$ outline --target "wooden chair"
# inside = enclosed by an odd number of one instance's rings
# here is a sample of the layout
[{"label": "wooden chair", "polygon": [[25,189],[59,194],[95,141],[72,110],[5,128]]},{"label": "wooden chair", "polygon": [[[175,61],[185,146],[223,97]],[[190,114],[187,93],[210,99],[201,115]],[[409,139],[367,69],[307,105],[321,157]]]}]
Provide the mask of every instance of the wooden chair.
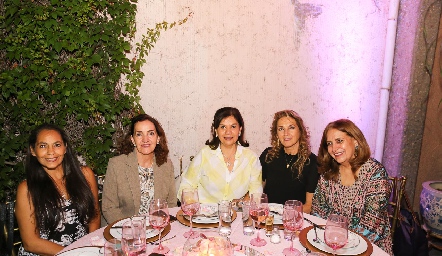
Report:
[{"label": "wooden chair", "polygon": [[389,206],[389,216],[391,224],[391,234],[392,240],[394,239],[394,235],[396,228],[398,224],[399,215],[401,207],[401,203],[404,195],[406,181],[406,177],[402,176],[398,177],[389,177],[391,191],[390,195]]}]

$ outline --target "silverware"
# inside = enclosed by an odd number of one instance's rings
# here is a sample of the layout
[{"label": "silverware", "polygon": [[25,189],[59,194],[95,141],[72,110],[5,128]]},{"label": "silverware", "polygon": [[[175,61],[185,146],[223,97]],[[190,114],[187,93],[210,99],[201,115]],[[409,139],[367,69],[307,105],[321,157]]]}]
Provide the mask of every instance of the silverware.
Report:
[{"label": "silverware", "polygon": [[311,224],[313,226],[315,234],[315,238],[313,238],[313,241],[317,243],[320,243],[320,239],[319,241],[317,233],[317,228],[321,229],[325,229],[324,228],[320,226],[315,223],[314,223],[310,220],[304,217],[304,221],[305,220]]},{"label": "silverware", "polygon": [[[166,241],[170,240],[176,237],[176,235],[174,235],[170,237],[165,239],[162,239],[161,242],[162,243]],[[159,245],[159,241],[154,241],[156,242],[149,242],[149,244],[155,245]]]}]

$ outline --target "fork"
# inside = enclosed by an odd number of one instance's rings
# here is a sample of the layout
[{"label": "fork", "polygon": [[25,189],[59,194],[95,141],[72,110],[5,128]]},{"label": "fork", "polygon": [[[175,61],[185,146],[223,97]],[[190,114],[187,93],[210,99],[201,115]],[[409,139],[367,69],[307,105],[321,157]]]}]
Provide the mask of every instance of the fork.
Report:
[{"label": "fork", "polygon": [[315,234],[315,238],[313,240],[314,242],[319,243],[320,243],[319,239],[318,238],[317,232],[317,228],[321,228],[319,229],[323,228],[319,226],[315,223],[314,223],[310,220],[304,217],[304,221],[305,220],[311,224],[313,226]]}]

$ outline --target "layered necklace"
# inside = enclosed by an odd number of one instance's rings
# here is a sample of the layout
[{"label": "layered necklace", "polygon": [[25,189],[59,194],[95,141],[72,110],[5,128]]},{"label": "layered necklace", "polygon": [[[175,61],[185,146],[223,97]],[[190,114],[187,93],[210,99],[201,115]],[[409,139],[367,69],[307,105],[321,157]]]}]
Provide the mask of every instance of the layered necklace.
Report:
[{"label": "layered necklace", "polygon": [[291,161],[288,161],[287,156],[289,154],[284,153],[286,162],[286,168],[289,169],[289,168],[292,164],[293,160],[295,159],[296,155],[293,155],[290,160]]}]

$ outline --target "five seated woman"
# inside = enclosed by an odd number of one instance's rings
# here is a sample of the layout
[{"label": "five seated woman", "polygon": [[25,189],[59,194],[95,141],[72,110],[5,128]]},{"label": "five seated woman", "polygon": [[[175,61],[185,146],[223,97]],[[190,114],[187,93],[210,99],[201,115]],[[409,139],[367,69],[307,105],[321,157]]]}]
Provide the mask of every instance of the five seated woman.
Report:
[{"label": "five seated woman", "polygon": [[[192,188],[197,189],[200,203],[216,203],[222,200],[238,201],[248,199],[248,194],[266,192],[270,202],[282,204],[288,200],[294,199],[304,203],[303,211],[324,218],[333,213],[344,215],[349,218],[349,229],[363,235],[391,255],[392,247],[387,209],[389,193],[388,177],[384,167],[370,156],[370,149],[363,134],[353,122],[343,119],[329,123],[324,130],[317,158],[311,151],[309,140],[310,136],[302,118],[293,110],[286,110],[275,113],[270,131],[271,147],[265,149],[259,158],[248,146],[245,136],[245,125],[239,110],[232,107],[224,107],[216,111],[211,128],[211,136],[183,173],[177,194],[172,162],[168,157],[169,152],[165,133],[158,120],[144,113],[132,118],[129,132],[119,146],[120,155],[109,159],[103,190],[102,205],[102,225],[130,216],[149,213],[149,201],[158,198],[166,199],[169,207],[175,207],[183,189]],[[100,224],[96,181],[90,168],[80,167],[63,131],[55,126],[46,125],[36,129],[31,136],[26,167],[28,179],[18,186],[16,212],[23,242],[19,255],[54,254],[82,236],[98,228]],[[81,228],[82,233],[74,233],[66,229],[62,232],[47,232],[70,218],[60,209],[75,208],[75,225]],[[70,237],[67,242],[63,239],[65,232]],[[52,209],[50,214],[43,209]]]}]

